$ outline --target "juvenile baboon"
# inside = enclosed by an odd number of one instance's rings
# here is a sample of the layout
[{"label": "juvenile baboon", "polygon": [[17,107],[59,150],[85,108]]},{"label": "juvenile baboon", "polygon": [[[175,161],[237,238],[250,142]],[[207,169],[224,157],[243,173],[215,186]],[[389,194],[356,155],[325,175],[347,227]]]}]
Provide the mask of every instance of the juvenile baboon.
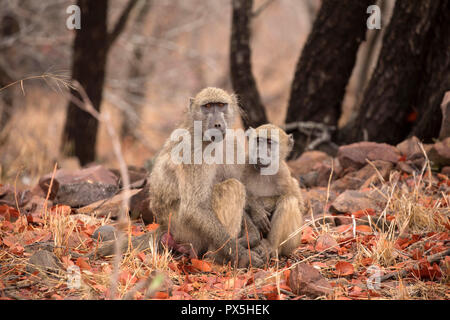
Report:
[{"label": "juvenile baboon", "polygon": [[[249,136],[249,143],[252,139],[256,149],[248,152],[260,152],[262,145],[266,146],[268,159],[264,161],[257,155],[255,164],[247,164],[243,177],[243,182],[246,188],[247,196],[247,211],[258,229],[264,235],[263,246],[267,246],[271,255],[278,249],[279,254],[288,256],[300,245],[301,237],[300,232],[282,244],[295,231],[301,227],[303,220],[304,204],[297,181],[293,178],[285,161],[293,145],[292,136],[285,133],[282,129],[270,124],[266,124],[255,129]],[[278,171],[272,175],[261,175],[261,169],[269,166],[274,161],[278,161]],[[279,151],[274,154],[269,153],[272,148]],[[260,246],[256,251],[261,250]]]},{"label": "juvenile baboon", "polygon": [[[157,157],[149,181],[152,191],[150,195],[150,207],[162,229],[170,232],[177,243],[184,244],[189,244],[197,255],[202,256],[206,253],[218,262],[237,262],[239,267],[246,267],[249,263],[249,255],[248,251],[237,238],[239,233],[245,205],[245,189],[240,181],[234,178],[234,172],[219,164],[208,164],[203,161],[199,163],[194,160],[196,152],[202,153],[209,144],[217,142],[211,137],[210,141],[203,141],[199,145],[195,143],[194,121],[201,121],[202,134],[206,136],[207,130],[214,129],[222,133],[226,140],[226,129],[231,128],[238,113],[238,105],[235,97],[218,88],[207,88],[199,92],[195,98],[190,100],[190,104],[183,123],[178,129],[185,129],[189,134],[191,153],[188,163],[176,163],[171,156],[172,150],[179,142],[168,139]],[[252,266],[262,265],[262,260],[257,254],[251,253]]]}]

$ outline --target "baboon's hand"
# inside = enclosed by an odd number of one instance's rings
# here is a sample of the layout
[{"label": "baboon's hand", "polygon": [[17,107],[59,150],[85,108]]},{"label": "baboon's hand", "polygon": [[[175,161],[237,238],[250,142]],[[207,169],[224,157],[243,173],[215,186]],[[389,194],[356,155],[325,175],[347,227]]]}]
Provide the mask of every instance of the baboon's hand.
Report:
[{"label": "baboon's hand", "polygon": [[270,232],[271,228],[271,224],[269,218],[269,214],[266,210],[261,210],[256,213],[253,214],[252,218],[254,223],[257,227],[263,234],[267,234]]},{"label": "baboon's hand", "polygon": [[239,258],[238,265],[239,268],[246,268],[250,266],[250,261],[252,266],[252,267],[259,268],[263,267],[264,263],[263,259],[255,252],[254,251],[250,251],[250,257],[248,251],[244,253],[246,254],[241,254]]}]

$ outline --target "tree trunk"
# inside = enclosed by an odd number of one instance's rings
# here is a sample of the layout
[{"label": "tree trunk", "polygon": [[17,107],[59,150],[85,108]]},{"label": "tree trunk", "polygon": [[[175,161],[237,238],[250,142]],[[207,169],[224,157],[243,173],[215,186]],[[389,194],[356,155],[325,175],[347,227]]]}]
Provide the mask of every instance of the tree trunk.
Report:
[{"label": "tree trunk", "polygon": [[[81,29],[76,30],[73,52],[72,65],[72,78],[80,83],[86,92],[93,106],[96,110],[100,110],[106,69],[108,43],[107,20],[108,0],[78,0],[78,5],[81,9]],[[69,102],[63,136],[62,150],[65,154],[70,156],[74,155],[78,157],[82,166],[95,160],[95,149],[98,125],[98,121],[88,113],[82,110],[75,103]],[[71,90],[71,94],[82,100],[80,96],[76,90]]]},{"label": "tree trunk", "polygon": [[[0,130],[2,130],[8,123],[13,113],[13,95],[12,88],[7,88],[0,93]],[[0,37],[5,38],[12,36],[20,31],[20,27],[17,19],[13,16],[9,15],[5,15],[0,23]],[[15,81],[10,77],[7,71],[3,69],[0,64],[0,89],[10,84]],[[8,50],[4,50],[1,54],[5,57],[9,56],[8,55]]]},{"label": "tree trunk", "polygon": [[438,138],[442,121],[442,114],[440,106],[446,91],[450,91],[450,25],[448,19],[448,14],[450,11],[450,0],[444,0],[437,16],[435,20],[435,24],[432,30],[430,50],[426,62],[426,72],[422,77],[421,88],[419,91],[419,97],[416,104],[418,111],[418,121],[413,130],[412,134],[427,143],[432,143],[434,138]]},{"label": "tree trunk", "polygon": [[[139,123],[136,119],[140,119],[142,111],[142,107],[144,102],[146,89],[145,82],[146,74],[148,74],[148,70],[145,70],[142,66],[144,55],[144,42],[137,40],[133,49],[133,56],[130,64],[129,73],[129,80],[127,84],[127,94],[130,98],[130,110],[125,110],[123,113],[123,117],[121,129],[121,134],[122,138],[126,137],[135,140],[136,136],[135,131]],[[139,35],[142,39],[143,35],[142,31],[145,25],[145,20],[150,10],[151,4],[151,0],[144,0],[144,1],[134,24],[133,29],[133,35]]]},{"label": "tree trunk", "polygon": [[[329,125],[336,126],[341,113],[341,104],[345,94],[345,90],[355,64],[357,53],[360,43],[364,40],[366,31],[367,8],[374,1],[368,0],[361,1],[341,0],[324,0],[297,65],[291,91],[286,119],[286,123],[301,121],[311,121],[323,123]],[[296,157],[301,154],[308,142],[308,138],[299,132],[294,132],[295,144],[292,157]]]},{"label": "tree trunk", "polygon": [[240,106],[244,113],[242,117],[245,128],[258,126],[267,123],[267,117],[257,87],[252,71],[250,41],[251,33],[250,26],[252,15],[253,0],[232,0],[233,7],[231,40],[230,49],[230,70],[233,89],[238,95]]},{"label": "tree trunk", "polygon": [[421,1],[397,0],[394,12],[383,40],[383,45],[376,68],[365,93],[357,118],[340,132],[339,138],[340,142],[347,143],[363,140],[368,140],[393,144],[400,142],[410,133],[415,114],[413,109],[420,83],[424,70],[424,64],[430,43],[429,39],[430,31],[439,9],[441,1]]}]

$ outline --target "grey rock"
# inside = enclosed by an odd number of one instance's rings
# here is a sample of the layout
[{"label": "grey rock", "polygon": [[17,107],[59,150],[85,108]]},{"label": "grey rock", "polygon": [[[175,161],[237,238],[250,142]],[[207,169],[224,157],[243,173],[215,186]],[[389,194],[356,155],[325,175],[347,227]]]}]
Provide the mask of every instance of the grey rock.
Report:
[{"label": "grey rock", "polygon": [[110,225],[105,225],[96,229],[92,235],[92,239],[105,242],[106,241],[115,240],[116,238],[116,228]]},{"label": "grey rock", "polygon": [[62,271],[63,269],[62,265],[58,258],[53,253],[46,250],[39,250],[32,255],[29,260],[29,264],[27,266],[27,272],[33,273],[37,271],[42,272],[48,275],[54,275]]}]

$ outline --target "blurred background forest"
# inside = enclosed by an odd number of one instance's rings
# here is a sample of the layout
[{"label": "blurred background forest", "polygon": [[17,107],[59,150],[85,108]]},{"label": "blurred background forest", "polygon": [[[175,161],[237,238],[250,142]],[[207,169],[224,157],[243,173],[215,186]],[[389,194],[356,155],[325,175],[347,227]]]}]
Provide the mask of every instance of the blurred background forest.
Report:
[{"label": "blurred background forest", "polygon": [[[428,1],[382,0],[377,1],[295,0],[128,0],[68,1],[0,0],[0,130],[0,182],[13,179],[20,171],[21,183],[32,184],[41,174],[49,172],[56,161],[61,167],[74,168],[94,161],[117,168],[110,138],[103,123],[98,126],[95,120],[68,99],[66,84],[72,77],[80,83],[96,108],[111,114],[112,123],[121,137],[123,152],[128,165],[142,166],[154,156],[180,120],[191,96],[206,86],[215,86],[238,93],[247,116],[243,122],[244,126],[255,126],[269,121],[278,125],[290,124],[296,138],[295,157],[306,149],[321,149],[333,154],[339,144],[368,140],[396,144],[412,134],[426,142],[439,137],[442,118],[440,107],[445,92],[449,90],[449,0]],[[81,30],[69,30],[65,23],[70,15],[66,10],[72,3],[81,6]],[[369,30],[365,24],[370,15],[366,8],[377,3],[381,10],[381,29]],[[73,96],[81,97],[72,89]]]}]

